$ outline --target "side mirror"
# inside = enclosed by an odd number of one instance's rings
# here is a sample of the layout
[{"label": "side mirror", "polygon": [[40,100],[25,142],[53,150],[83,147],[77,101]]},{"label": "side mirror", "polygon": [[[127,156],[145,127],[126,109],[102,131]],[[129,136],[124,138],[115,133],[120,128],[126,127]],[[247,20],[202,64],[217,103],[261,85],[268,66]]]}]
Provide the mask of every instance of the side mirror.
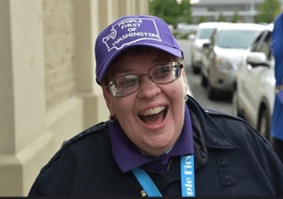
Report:
[{"label": "side mirror", "polygon": [[259,66],[269,66],[266,63],[267,59],[265,54],[261,52],[252,52],[248,54],[247,59],[247,63],[250,64],[254,67]]},{"label": "side mirror", "polygon": [[195,34],[189,34],[188,39],[193,40],[191,41],[195,40]]}]

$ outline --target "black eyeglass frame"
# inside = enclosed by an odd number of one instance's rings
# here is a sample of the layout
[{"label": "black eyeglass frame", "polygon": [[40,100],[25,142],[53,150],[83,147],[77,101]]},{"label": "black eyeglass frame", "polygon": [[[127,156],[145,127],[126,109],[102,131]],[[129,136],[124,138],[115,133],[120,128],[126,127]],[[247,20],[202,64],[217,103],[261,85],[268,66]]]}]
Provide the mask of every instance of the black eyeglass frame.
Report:
[{"label": "black eyeglass frame", "polygon": [[[147,72],[141,73],[140,74],[132,73],[124,75],[121,75],[116,77],[111,80],[110,80],[108,84],[106,84],[111,92],[111,94],[115,97],[121,98],[124,97],[128,96],[136,92],[140,89],[142,83],[141,76],[147,74],[150,80],[156,84],[160,85],[164,84],[168,84],[171,83],[180,78],[181,74],[181,71],[176,78],[171,81],[163,83],[155,82],[149,74],[152,69],[157,67],[160,66],[165,66],[169,64],[171,68],[176,67],[177,67],[181,70],[183,67],[183,63],[181,62],[170,62],[167,64],[154,66],[150,68]],[[119,78],[126,76],[130,76],[128,75],[133,75],[137,76],[139,80],[139,84],[138,88],[134,91],[126,95],[120,96],[115,94],[117,93],[111,89],[111,86],[116,83],[113,82]]]}]

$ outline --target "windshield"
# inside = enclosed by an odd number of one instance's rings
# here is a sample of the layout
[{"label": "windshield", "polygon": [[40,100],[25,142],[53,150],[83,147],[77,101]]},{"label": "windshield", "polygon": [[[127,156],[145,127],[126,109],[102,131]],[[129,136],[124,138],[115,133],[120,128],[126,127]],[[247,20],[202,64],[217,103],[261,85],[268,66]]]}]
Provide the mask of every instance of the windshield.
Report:
[{"label": "windshield", "polygon": [[257,36],[258,36],[259,32],[258,30],[221,30],[218,35],[216,41],[216,46],[223,48],[231,48],[242,49],[246,49],[250,46]]},{"label": "windshield", "polygon": [[215,28],[203,28],[205,29],[201,29],[199,30],[197,38],[200,39],[209,39],[214,29]]}]

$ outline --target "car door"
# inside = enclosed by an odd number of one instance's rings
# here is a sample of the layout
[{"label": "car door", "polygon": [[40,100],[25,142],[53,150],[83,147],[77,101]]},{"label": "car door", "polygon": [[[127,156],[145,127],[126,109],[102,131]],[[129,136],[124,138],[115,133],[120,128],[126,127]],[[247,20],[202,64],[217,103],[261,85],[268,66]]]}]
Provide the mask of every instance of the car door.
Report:
[{"label": "car door", "polygon": [[[242,60],[239,65],[238,67],[237,76],[237,86],[239,101],[241,103],[237,104],[241,107],[238,107],[245,112],[250,108],[249,97],[250,91],[249,85],[251,81],[253,81],[249,76],[251,72],[251,66],[249,65],[247,65],[247,60],[246,62],[247,56],[247,54],[246,54],[242,56]],[[254,52],[258,45],[259,46],[261,44],[264,37],[265,32],[263,32],[257,37],[251,46],[251,49],[248,50],[248,52]]]},{"label": "car door", "polygon": [[265,31],[261,34],[261,38],[252,46],[251,52],[261,52],[265,54],[267,58],[267,62],[263,65],[252,65],[248,63],[246,64],[245,73],[244,83],[242,84],[242,88],[243,98],[245,106],[245,117],[256,129],[258,121],[258,113],[264,87],[265,87],[264,83],[264,79],[266,75],[270,69],[271,55],[270,41],[271,35],[270,31]]}]

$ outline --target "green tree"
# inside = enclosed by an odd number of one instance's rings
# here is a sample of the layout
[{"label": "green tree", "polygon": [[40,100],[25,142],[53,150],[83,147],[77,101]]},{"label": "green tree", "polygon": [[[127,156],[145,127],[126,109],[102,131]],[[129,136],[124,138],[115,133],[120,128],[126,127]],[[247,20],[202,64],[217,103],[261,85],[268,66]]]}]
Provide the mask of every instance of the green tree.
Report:
[{"label": "green tree", "polygon": [[205,22],[207,22],[207,20],[206,16],[200,16],[198,20],[197,21],[198,24]]},{"label": "green tree", "polygon": [[186,22],[184,23],[192,24],[193,22],[193,20],[191,12],[191,6],[192,6],[190,2],[190,0],[182,0],[182,1],[179,6],[180,10],[180,22]]},{"label": "green tree", "polygon": [[273,22],[276,16],[276,12],[280,9],[280,6],[281,4],[279,0],[265,0],[264,2],[259,5],[256,9],[258,12],[258,13],[255,18],[255,22],[258,23],[269,23]]},{"label": "green tree", "polygon": [[221,13],[220,14],[218,17],[218,22],[225,22],[226,21],[226,17]]},{"label": "green tree", "polygon": [[179,3],[175,0],[150,0],[149,3],[149,14],[152,15],[157,16],[161,18],[168,24],[170,24],[176,26],[181,20],[181,22],[192,23],[193,21],[191,14],[191,5],[190,0],[183,0]]},{"label": "green tree", "polygon": [[232,23],[236,23],[240,20],[242,20],[242,16],[238,15],[238,11],[235,11],[233,16],[232,17],[231,21]]},{"label": "green tree", "polygon": [[178,23],[178,18],[180,15],[180,9],[179,5],[176,0],[151,0],[153,1],[149,1],[149,14],[152,15],[162,18],[167,24],[170,24],[176,26]]}]

